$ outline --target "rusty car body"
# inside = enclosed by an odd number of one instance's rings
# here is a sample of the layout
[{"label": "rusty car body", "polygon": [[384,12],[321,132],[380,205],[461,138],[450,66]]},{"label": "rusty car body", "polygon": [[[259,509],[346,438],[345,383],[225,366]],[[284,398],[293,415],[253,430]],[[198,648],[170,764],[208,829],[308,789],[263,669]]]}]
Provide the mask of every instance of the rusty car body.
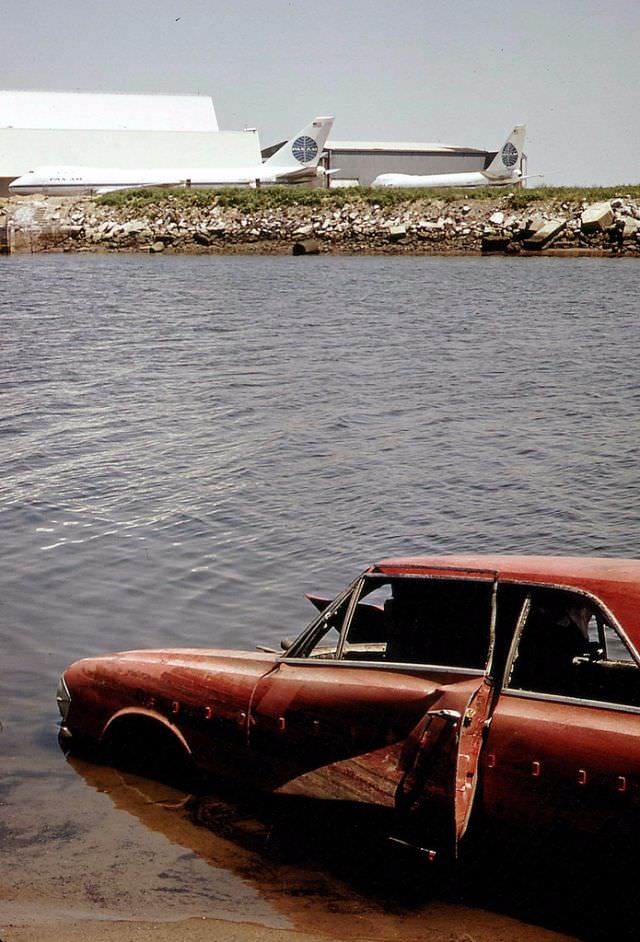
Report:
[{"label": "rusty car body", "polygon": [[432,855],[454,854],[474,811],[486,822],[543,832],[563,826],[586,835],[625,831],[637,822],[640,792],[640,561],[619,559],[463,555],[384,559],[369,568],[332,601],[312,598],[319,611],[307,628],[281,652],[185,649],[129,651],[80,660],[65,670],[57,690],[63,731],[76,744],[124,745],[150,760],[174,752],[188,757],[203,773],[281,793],[372,804],[391,810],[398,839],[429,849]]}]

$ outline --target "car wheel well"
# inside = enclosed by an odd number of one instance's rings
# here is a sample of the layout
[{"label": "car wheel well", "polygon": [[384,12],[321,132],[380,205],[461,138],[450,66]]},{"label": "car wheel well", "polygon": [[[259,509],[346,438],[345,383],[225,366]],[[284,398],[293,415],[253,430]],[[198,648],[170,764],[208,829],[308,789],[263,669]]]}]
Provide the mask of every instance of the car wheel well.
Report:
[{"label": "car wheel well", "polygon": [[159,720],[152,717],[132,714],[115,717],[109,724],[102,735],[102,745],[106,760],[115,767],[181,787],[190,787],[196,778],[195,765],[188,748],[178,733]]}]

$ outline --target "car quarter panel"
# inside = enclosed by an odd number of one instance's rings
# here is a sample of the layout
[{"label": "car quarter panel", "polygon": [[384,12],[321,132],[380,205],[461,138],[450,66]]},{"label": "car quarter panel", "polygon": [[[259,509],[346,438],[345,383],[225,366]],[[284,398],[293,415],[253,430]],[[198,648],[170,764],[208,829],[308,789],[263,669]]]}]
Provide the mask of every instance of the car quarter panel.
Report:
[{"label": "car quarter panel", "polygon": [[541,831],[558,828],[593,834],[607,833],[613,828],[622,832],[633,820],[637,826],[640,809],[640,711],[613,705],[597,705],[548,697],[502,692],[494,711],[482,760],[483,810],[488,817],[519,827]]}]

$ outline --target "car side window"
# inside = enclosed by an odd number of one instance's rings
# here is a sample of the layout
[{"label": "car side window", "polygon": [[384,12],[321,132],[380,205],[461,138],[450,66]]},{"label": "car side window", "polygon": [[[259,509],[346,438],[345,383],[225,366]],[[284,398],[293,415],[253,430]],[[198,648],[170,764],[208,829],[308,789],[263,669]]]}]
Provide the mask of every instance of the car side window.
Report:
[{"label": "car side window", "polygon": [[364,579],[362,591],[349,623],[339,657],[346,660],[482,669],[486,666],[489,648],[492,598],[492,583],[468,580],[409,577],[384,578],[372,576]]},{"label": "car side window", "polygon": [[510,667],[505,687],[509,690],[557,695],[579,700],[602,702],[640,707],[640,670],[631,652],[616,630],[592,601],[581,595],[563,590],[532,590],[528,600],[528,613]]},{"label": "car side window", "polygon": [[493,603],[493,582],[486,580],[368,574],[326,607],[321,614],[286,651],[285,658],[423,665],[427,667],[436,667],[484,670],[489,656]]}]

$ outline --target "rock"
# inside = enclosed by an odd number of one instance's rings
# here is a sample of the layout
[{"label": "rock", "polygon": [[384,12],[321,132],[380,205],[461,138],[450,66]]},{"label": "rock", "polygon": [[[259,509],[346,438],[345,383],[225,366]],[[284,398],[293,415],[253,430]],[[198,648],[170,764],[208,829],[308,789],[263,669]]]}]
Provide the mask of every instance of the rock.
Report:
[{"label": "rock", "polygon": [[502,253],[506,250],[511,238],[509,234],[504,235],[496,233],[494,229],[482,235],[481,250],[483,254],[498,252]]},{"label": "rock", "polygon": [[489,217],[489,222],[494,225],[500,226],[504,223],[505,217],[504,213],[501,211],[496,211]]},{"label": "rock", "polygon": [[594,231],[598,230],[603,231],[610,227],[613,222],[614,216],[611,204],[609,202],[593,204],[582,212],[581,217],[581,226],[584,231]]},{"label": "rock", "polygon": [[544,226],[546,221],[544,217],[541,213],[536,213],[528,219],[525,228],[527,232],[533,234],[539,231]]},{"label": "rock", "polygon": [[388,236],[391,241],[398,241],[406,236],[407,230],[405,225],[393,225],[388,227]]},{"label": "rock", "polygon": [[640,221],[631,217],[625,217],[623,220],[623,228],[622,233],[623,239],[631,239],[635,237],[640,230]]},{"label": "rock", "polygon": [[125,223],[123,227],[123,234],[131,235],[140,233],[144,231],[147,227],[146,223],[141,220],[132,220]]},{"label": "rock", "polygon": [[314,239],[307,239],[309,240],[298,241],[293,244],[292,249],[292,255],[298,256],[299,255],[317,255],[320,251],[320,243]]},{"label": "rock", "polygon": [[523,244],[526,250],[536,251],[542,248],[548,244],[561,232],[566,228],[566,219],[552,219],[547,222],[532,235],[527,238]]},{"label": "rock", "polygon": [[154,254],[163,252],[165,248],[165,243],[161,241],[156,241],[150,245],[149,249],[150,253]]}]

